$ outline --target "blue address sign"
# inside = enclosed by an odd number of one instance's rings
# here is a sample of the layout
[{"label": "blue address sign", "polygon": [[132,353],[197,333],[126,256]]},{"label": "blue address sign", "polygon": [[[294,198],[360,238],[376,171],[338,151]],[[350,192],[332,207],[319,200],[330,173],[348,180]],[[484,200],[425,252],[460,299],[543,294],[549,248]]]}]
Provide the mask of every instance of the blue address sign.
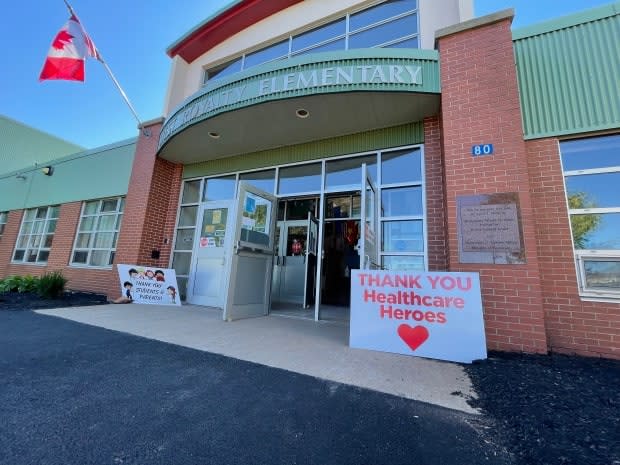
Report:
[{"label": "blue address sign", "polygon": [[493,144],[480,144],[478,145],[473,145],[472,148],[472,155],[475,156],[480,156],[489,155],[493,154],[494,148],[493,149]]}]

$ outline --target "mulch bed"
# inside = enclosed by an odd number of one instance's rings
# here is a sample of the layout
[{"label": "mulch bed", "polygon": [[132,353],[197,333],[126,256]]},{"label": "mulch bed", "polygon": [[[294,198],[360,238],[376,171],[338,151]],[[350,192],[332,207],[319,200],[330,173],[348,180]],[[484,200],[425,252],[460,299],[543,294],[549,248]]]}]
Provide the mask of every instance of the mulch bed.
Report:
[{"label": "mulch bed", "polygon": [[105,295],[83,292],[79,292],[65,291],[62,296],[54,299],[48,299],[42,298],[35,293],[26,292],[22,293],[14,292],[0,293],[0,310],[31,310],[66,307],[77,306],[86,306],[106,304],[107,300]]},{"label": "mulch bed", "polygon": [[620,361],[560,355],[530,355],[499,353],[490,353],[488,359],[465,367],[480,398],[468,402],[485,414],[479,425],[486,439],[504,447],[514,456],[516,463],[531,464],[620,465]]}]

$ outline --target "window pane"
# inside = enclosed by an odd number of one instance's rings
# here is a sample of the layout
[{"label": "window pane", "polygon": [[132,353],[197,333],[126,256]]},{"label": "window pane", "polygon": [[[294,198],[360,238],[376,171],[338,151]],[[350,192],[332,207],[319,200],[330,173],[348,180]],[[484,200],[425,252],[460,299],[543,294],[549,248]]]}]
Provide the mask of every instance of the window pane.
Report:
[{"label": "window pane", "polygon": [[280,169],[279,174],[280,176],[278,194],[287,194],[320,191],[321,185],[321,163],[289,167]]},{"label": "window pane", "polygon": [[116,221],[116,215],[102,215],[99,219],[99,224],[97,230],[100,231],[109,231],[114,230]]},{"label": "window pane", "polygon": [[183,227],[190,227],[196,225],[198,206],[191,206],[189,207],[182,207],[180,211],[179,217],[178,226]]},{"label": "window pane", "polygon": [[101,211],[104,212],[115,212],[117,209],[118,199],[108,199],[102,201],[102,206]]},{"label": "window pane", "polygon": [[292,51],[294,52],[325,41],[329,39],[346,33],[346,25],[344,17],[331,23],[322,26],[294,37],[292,41]]},{"label": "window pane", "polygon": [[188,278],[182,277],[178,277],[177,275],[177,281],[180,299],[184,301],[186,298],[187,286]]},{"label": "window pane", "polygon": [[240,181],[247,181],[253,186],[263,190],[269,193],[273,193],[275,184],[275,170],[267,170],[258,172],[246,173],[240,175]]},{"label": "window pane", "polygon": [[172,267],[175,271],[177,276],[180,275],[189,275],[190,269],[191,255],[190,253],[176,252],[173,255]]},{"label": "window pane", "polygon": [[51,248],[53,241],[53,234],[48,235],[44,236],[44,240],[43,247],[47,248]]},{"label": "window pane", "polygon": [[52,219],[56,219],[59,218],[60,208],[59,206],[52,206],[54,207],[49,207],[49,211],[48,218]]},{"label": "window pane", "polygon": [[419,149],[412,149],[403,151],[382,153],[382,184],[398,183],[405,182],[418,182],[422,180],[421,167],[421,153]]},{"label": "window pane", "polygon": [[91,237],[91,234],[85,233],[81,233],[79,234],[78,234],[76,243],[75,247],[78,248],[88,248],[89,246],[89,241]]},{"label": "window pane", "polygon": [[36,209],[31,209],[27,211],[25,217],[25,221],[30,221],[34,219],[36,214]]},{"label": "window pane", "polygon": [[75,263],[82,264],[86,264],[88,253],[89,252],[83,251],[76,251],[74,253],[72,262]]},{"label": "window pane", "polygon": [[116,217],[115,230],[119,231],[121,228],[122,221],[123,215],[124,214],[120,214]]},{"label": "window pane", "polygon": [[383,189],[381,193],[382,205],[382,216],[391,216],[420,215],[423,213],[422,196],[422,188],[419,186],[414,187]]},{"label": "window pane", "polygon": [[31,222],[25,222],[22,227],[21,232],[21,234],[30,234],[32,230],[33,223]]},{"label": "window pane", "polygon": [[591,214],[581,215],[575,214],[570,216],[573,237],[575,248],[589,250],[597,249],[608,250],[620,250],[620,213],[606,213],[602,214]]},{"label": "window pane", "polygon": [[17,247],[21,248],[25,248],[27,245],[29,238],[29,236],[21,236],[18,241]]},{"label": "window pane", "polygon": [[359,190],[362,182],[362,174],[361,167],[363,163],[366,163],[371,177],[376,180],[376,156],[369,156],[365,157],[359,157],[326,162],[326,188],[344,187],[348,187]]},{"label": "window pane", "polygon": [[36,218],[39,219],[45,219],[47,215],[47,207],[43,207],[45,208],[38,208],[36,212]]},{"label": "window pane", "polygon": [[21,250],[17,250],[15,251],[13,259],[17,261],[21,261],[23,260],[25,251],[23,249]]},{"label": "window pane", "polygon": [[97,213],[98,209],[99,201],[92,201],[86,203],[84,209],[84,215],[88,215]]},{"label": "window pane", "polygon": [[345,39],[339,39],[314,47],[310,48],[300,52],[296,52],[295,55],[296,56],[304,55],[312,53],[317,53],[331,51],[337,51],[345,49]]},{"label": "window pane", "polygon": [[287,216],[286,214],[288,220],[304,220],[308,218],[308,212],[315,214],[316,208],[316,199],[312,198],[313,199],[300,199],[296,200],[288,201],[287,210]]},{"label": "window pane", "polygon": [[560,147],[562,156],[563,170],[568,171],[601,168],[613,166],[620,166],[620,134],[616,135],[597,137],[561,142]]},{"label": "window pane", "polygon": [[191,250],[193,246],[194,229],[185,229],[177,231],[177,235],[175,243],[175,250]]},{"label": "window pane", "polygon": [[[570,208],[593,208],[620,207],[620,172],[616,173],[607,173],[573,176],[566,176],[566,185],[569,203]],[[620,163],[620,150],[618,153],[618,163]]]},{"label": "window pane", "polygon": [[385,19],[416,9],[417,5],[417,0],[392,0],[354,14],[350,18],[350,30],[353,31]]},{"label": "window pane", "polygon": [[423,222],[420,220],[412,221],[391,221],[382,223],[382,250],[386,252],[423,252],[424,248],[423,237]]},{"label": "window pane", "polygon": [[419,42],[418,37],[412,37],[414,38],[405,39],[405,40],[390,44],[385,46],[385,48],[419,48]]},{"label": "window pane", "polygon": [[235,176],[226,176],[226,177],[206,179],[204,192],[203,201],[218,200],[226,200],[234,198],[235,190]]},{"label": "window pane", "polygon": [[95,222],[97,219],[97,217],[91,217],[83,217],[81,220],[79,231],[92,231],[94,228]]},{"label": "window pane", "polygon": [[32,229],[31,233],[36,234],[43,232],[44,224],[46,224],[42,221],[35,221],[32,225]]},{"label": "window pane", "polygon": [[278,43],[257,51],[250,54],[246,55],[244,63],[244,69],[254,66],[288,55],[289,47],[289,41],[287,40]]},{"label": "window pane", "polygon": [[207,81],[216,79],[220,79],[235,73],[241,71],[242,60],[239,58],[233,61],[223,64],[215,68],[208,70],[205,77]]},{"label": "window pane", "polygon": [[37,259],[37,263],[38,262],[42,263],[47,262],[49,255],[49,251],[45,250],[41,250],[38,255]]},{"label": "window pane", "polygon": [[196,180],[194,181],[188,181],[184,183],[183,193],[182,198],[182,204],[193,203],[198,203],[200,196],[200,186],[201,180]]},{"label": "window pane", "polygon": [[41,242],[41,236],[39,235],[32,235],[34,236],[30,236],[29,247],[36,248],[37,248],[40,246]]},{"label": "window pane", "polygon": [[54,233],[57,225],[57,220],[51,220],[47,222],[46,232],[50,233]]},{"label": "window pane", "polygon": [[382,256],[382,265],[384,269],[394,271],[402,271],[407,270],[424,271],[424,261],[423,257],[415,256]]},{"label": "window pane", "polygon": [[349,49],[364,48],[373,47],[399,38],[417,33],[417,15],[413,14],[363,31],[354,34],[349,37]]},{"label": "window pane", "polygon": [[96,248],[113,248],[114,244],[114,233],[97,233],[94,240],[93,247]]},{"label": "window pane", "polygon": [[94,266],[108,266],[109,262],[109,251],[92,251],[89,265]]},{"label": "window pane", "polygon": [[325,218],[351,218],[351,196],[340,197],[330,198],[326,199],[326,205]]},{"label": "window pane", "polygon": [[36,249],[29,249],[26,253],[26,261],[32,263],[36,262],[36,260],[38,252]]},{"label": "window pane", "polygon": [[125,204],[125,197],[121,198],[119,209],[119,212],[124,212]]},{"label": "window pane", "polygon": [[5,223],[0,223],[0,235],[2,235],[4,231],[5,227]]},{"label": "window pane", "polygon": [[586,285],[587,289],[616,290],[620,290],[620,259],[611,260],[584,260],[584,265]]}]

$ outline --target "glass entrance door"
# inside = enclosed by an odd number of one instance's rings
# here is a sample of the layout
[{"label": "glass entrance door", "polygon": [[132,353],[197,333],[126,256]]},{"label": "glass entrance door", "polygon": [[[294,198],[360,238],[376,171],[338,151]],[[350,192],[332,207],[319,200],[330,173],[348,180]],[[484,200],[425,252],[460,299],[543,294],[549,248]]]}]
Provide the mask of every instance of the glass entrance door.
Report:
[{"label": "glass entrance door", "polygon": [[227,230],[231,205],[231,201],[212,201],[205,204],[199,216],[200,230],[194,246],[194,251],[192,265],[187,292],[188,303],[223,308],[226,288],[225,281],[226,262],[229,258],[227,251],[230,246],[229,242],[230,234]]},{"label": "glass entrance door", "polygon": [[272,285],[272,300],[274,304],[283,303],[304,304],[304,296],[306,269],[306,261],[308,230],[308,220],[297,220],[295,221],[282,221],[278,222],[279,237],[276,252]]}]

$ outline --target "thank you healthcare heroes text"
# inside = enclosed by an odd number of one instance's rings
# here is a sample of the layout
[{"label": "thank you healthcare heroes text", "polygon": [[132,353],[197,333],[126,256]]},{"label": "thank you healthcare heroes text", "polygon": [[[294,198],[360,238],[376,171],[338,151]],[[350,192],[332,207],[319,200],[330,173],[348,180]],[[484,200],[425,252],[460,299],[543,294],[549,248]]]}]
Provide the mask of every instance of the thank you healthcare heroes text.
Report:
[{"label": "thank you healthcare heroes text", "polygon": [[477,273],[441,273],[396,272],[373,270],[354,270],[352,274],[351,291],[351,309],[350,346],[354,347],[463,362],[486,358],[486,345],[481,302],[479,278]]}]

